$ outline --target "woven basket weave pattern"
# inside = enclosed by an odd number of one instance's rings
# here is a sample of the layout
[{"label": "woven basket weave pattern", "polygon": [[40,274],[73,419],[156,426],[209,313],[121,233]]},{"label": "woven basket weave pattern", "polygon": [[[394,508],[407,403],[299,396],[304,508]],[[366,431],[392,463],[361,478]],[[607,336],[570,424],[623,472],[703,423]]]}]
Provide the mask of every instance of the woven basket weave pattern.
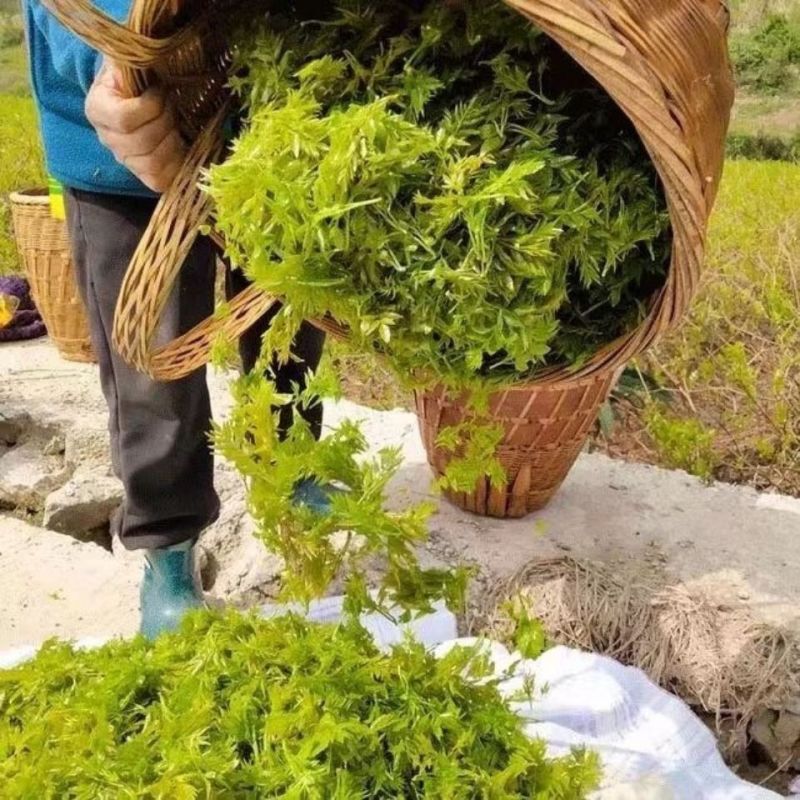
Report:
[{"label": "woven basket weave pattern", "polygon": [[[604,347],[576,371],[568,367],[544,370],[531,382],[506,391],[496,409],[507,433],[500,454],[511,480],[508,487],[493,490],[480,484],[472,495],[451,498],[469,510],[501,516],[519,516],[544,504],[567,474],[621,368],[671,329],[686,312],[699,282],[705,254],[707,226],[720,181],[733,96],[733,81],[726,40],[729,14],[722,0],[506,0],[507,4],[544,31],[605,88],[634,124],[662,180],[672,225],[673,247],[671,266],[665,286],[651,300],[648,317],[636,330]],[[188,374],[207,360],[216,336],[237,337],[276,301],[253,288],[234,299],[226,316],[208,320],[166,346],[155,345],[160,317],[186,252],[213,210],[197,188],[203,169],[223,153],[220,116],[196,136],[209,117],[226,102],[220,74],[228,60],[219,30],[235,0],[135,0],[128,28],[101,18],[88,0],[43,0],[65,23],[128,69],[132,93],[161,78],[178,104],[184,132],[195,141],[184,172],[164,196],[150,230],[133,260],[119,302],[115,326],[115,345],[128,361],[156,378],[170,380]],[[435,445],[439,430],[464,413],[459,404],[434,391],[417,398],[424,440],[435,472],[443,472],[447,458]],[[334,320],[314,322],[332,335],[347,335]],[[192,22],[176,29],[171,20],[177,12]]]},{"label": "woven basket weave pattern", "polygon": [[[612,390],[618,373],[613,371],[555,386],[510,388],[496,393],[490,400],[490,419],[504,428],[504,438],[496,454],[509,480],[506,486],[491,486],[488,479],[480,481],[473,494],[446,492],[451,502],[473,513],[497,517],[521,517],[544,507],[558,490],[581,452],[601,406]],[[452,456],[436,444],[441,429],[460,424],[465,418],[465,405],[458,400],[448,397],[445,391],[417,393],[416,404],[422,435],[429,461],[437,477],[443,476]]]},{"label": "woven basket weave pattern", "polygon": [[16,240],[31,288],[32,295],[50,336],[64,359],[81,362],[94,362],[94,358],[85,310],[76,285],[66,224],[52,217],[48,195],[42,190],[11,194],[12,216]]}]

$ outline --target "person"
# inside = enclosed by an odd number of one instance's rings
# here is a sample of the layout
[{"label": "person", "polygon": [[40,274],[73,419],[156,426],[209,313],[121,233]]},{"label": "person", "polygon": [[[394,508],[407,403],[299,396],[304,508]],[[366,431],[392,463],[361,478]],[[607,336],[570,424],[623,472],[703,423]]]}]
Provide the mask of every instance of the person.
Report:
[{"label": "person", "polygon": [[[108,406],[112,464],[124,487],[124,502],[117,516],[115,532],[126,549],[145,551],[145,567],[141,587],[141,631],[151,637],[175,627],[184,612],[202,603],[193,575],[195,545],[201,532],[216,520],[221,506],[213,482],[213,455],[209,442],[211,411],[205,368],[175,382],[156,382],[128,366],[112,347],[112,324],[121,284],[131,258],[153,214],[160,193],[165,192],[180,169],[187,149],[164,91],[154,87],[134,99],[122,93],[120,70],[62,26],[38,0],[23,0],[32,85],[38,112],[48,171],[64,187],[67,220],[79,288],[86,306],[102,387]],[[159,335],[172,339],[212,313],[217,254],[210,239],[199,237],[188,257],[166,309]],[[305,325],[294,347],[294,359],[271,372],[280,392],[289,392],[317,367],[323,348],[323,334]],[[267,315],[242,338],[240,349],[244,369],[252,370],[260,353],[262,336],[271,321]],[[126,17],[132,0],[94,0],[97,7],[119,21]],[[304,502],[324,505],[325,494],[310,484],[297,490]],[[318,436],[321,429],[321,406],[299,410]],[[228,294],[237,293],[247,281],[240,273],[228,271]]]}]

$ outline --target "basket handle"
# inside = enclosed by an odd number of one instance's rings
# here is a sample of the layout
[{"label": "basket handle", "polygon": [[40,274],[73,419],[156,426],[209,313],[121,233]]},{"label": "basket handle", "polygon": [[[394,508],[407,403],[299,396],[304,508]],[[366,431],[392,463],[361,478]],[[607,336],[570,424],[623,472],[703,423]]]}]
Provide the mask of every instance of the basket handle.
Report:
[{"label": "basket handle", "polygon": [[[209,360],[214,341],[219,337],[238,338],[278,301],[252,285],[228,303],[225,315],[212,316],[168,344],[153,348],[162,314],[183,265],[212,209],[212,201],[199,187],[203,170],[220,158],[224,150],[223,124],[231,108],[230,101],[224,103],[190,148],[184,166],[167,192],[161,197],[150,223],[133,256],[121,288],[114,319],[113,341],[120,354],[129,364],[159,380],[176,380],[194,371]],[[96,8],[90,0],[41,0],[56,19],[91,46],[122,66],[123,91],[133,97],[143,92],[152,80],[152,71],[166,60],[176,49],[197,41],[205,15],[169,37],[155,38],[148,35],[156,21],[177,12],[177,0],[135,0],[127,25],[120,24]]]},{"label": "basket handle", "polygon": [[[90,0],[40,0],[58,21],[94,49],[99,51],[120,65],[131,70],[146,71],[161,63],[175,49],[195,40],[198,35],[198,24],[187,25],[169,37],[158,38],[152,37],[134,27],[120,23],[96,8]],[[139,85],[139,91],[143,88],[134,76],[128,76],[130,94],[139,94],[135,90]],[[135,7],[131,13],[131,19],[142,21],[144,16],[136,14]],[[143,0],[137,0],[136,6]]]},{"label": "basket handle", "polygon": [[216,337],[237,338],[278,301],[255,287],[249,287],[230,302],[224,315],[212,316],[167,345],[153,348],[161,317],[182,267],[212,209],[212,199],[199,188],[203,170],[219,159],[224,150],[223,124],[231,107],[229,103],[221,108],[190,149],[181,172],[159,202],[150,223],[132,259],[121,288],[114,320],[113,343],[123,358],[133,366],[159,380],[174,380],[189,374],[208,360]]}]

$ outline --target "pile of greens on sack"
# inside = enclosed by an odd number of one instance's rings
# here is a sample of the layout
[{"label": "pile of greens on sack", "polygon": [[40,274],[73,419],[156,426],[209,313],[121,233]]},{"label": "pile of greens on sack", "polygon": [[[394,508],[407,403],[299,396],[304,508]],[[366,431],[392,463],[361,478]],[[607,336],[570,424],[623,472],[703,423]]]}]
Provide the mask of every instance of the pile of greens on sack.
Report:
[{"label": "pile of greens on sack", "polygon": [[0,674],[0,794],[9,800],[79,799],[92,800],[282,798],[297,800],[413,799],[462,800],[581,800],[596,786],[598,771],[595,756],[579,752],[565,758],[547,758],[543,744],[525,737],[520,719],[503,702],[485,662],[463,647],[438,660],[416,644],[404,644],[386,655],[378,652],[366,633],[355,626],[334,627],[310,624],[294,617],[265,621],[232,612],[225,615],[199,614],[187,619],[181,631],[150,644],[141,639],[113,643],[95,651],[78,651],[64,644],[49,643],[34,661]]}]

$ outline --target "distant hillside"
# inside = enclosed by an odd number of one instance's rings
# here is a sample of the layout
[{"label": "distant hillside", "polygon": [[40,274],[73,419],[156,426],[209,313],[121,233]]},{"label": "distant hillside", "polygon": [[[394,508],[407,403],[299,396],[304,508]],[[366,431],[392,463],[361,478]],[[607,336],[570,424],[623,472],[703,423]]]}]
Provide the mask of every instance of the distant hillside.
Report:
[{"label": "distant hillside", "polygon": [[756,27],[761,23],[771,14],[783,14],[790,18],[800,19],[800,4],[795,0],[730,0],[730,4],[736,29],[745,30]]}]

